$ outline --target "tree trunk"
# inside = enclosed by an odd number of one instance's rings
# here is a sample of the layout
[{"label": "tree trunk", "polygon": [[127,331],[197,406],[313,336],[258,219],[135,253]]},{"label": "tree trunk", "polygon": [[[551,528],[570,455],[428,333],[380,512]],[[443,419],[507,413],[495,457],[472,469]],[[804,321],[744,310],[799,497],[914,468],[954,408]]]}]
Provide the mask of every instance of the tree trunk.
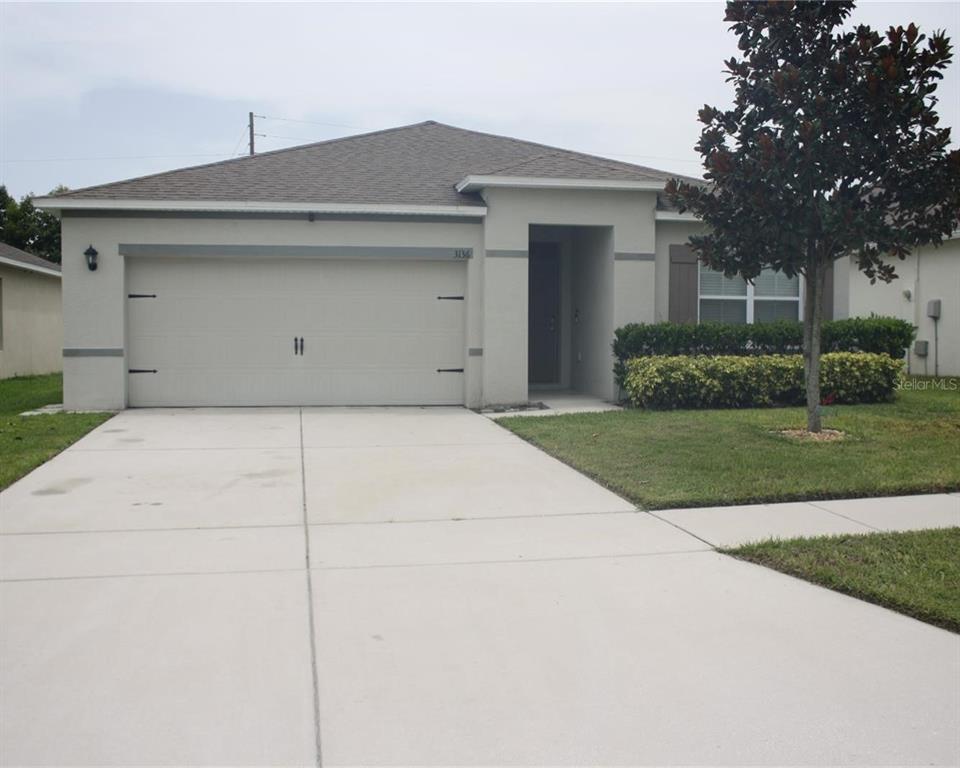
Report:
[{"label": "tree trunk", "polygon": [[807,270],[805,276],[805,286],[803,332],[803,346],[807,423],[807,429],[811,432],[818,432],[822,431],[820,380],[820,363],[823,296],[827,269],[826,265],[816,260]]}]

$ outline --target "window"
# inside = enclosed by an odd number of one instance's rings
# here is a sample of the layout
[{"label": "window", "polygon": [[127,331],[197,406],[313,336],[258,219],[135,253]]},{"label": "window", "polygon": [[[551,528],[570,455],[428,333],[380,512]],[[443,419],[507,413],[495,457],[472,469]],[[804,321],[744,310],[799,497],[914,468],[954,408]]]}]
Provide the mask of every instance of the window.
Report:
[{"label": "window", "polygon": [[798,277],[788,278],[784,273],[764,269],[751,286],[741,277],[727,278],[722,273],[710,269],[701,264],[699,268],[699,322],[746,323],[780,320],[798,320],[800,316],[800,284]]}]

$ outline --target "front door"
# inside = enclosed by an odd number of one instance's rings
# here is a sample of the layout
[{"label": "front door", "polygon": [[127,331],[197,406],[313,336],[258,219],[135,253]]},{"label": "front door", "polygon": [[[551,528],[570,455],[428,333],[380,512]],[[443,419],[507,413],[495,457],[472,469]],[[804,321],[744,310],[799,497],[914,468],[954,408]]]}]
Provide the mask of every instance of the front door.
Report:
[{"label": "front door", "polygon": [[560,249],[558,243],[530,243],[529,258],[528,342],[529,348],[528,380],[530,385],[559,383],[560,378],[559,339],[560,285]]}]

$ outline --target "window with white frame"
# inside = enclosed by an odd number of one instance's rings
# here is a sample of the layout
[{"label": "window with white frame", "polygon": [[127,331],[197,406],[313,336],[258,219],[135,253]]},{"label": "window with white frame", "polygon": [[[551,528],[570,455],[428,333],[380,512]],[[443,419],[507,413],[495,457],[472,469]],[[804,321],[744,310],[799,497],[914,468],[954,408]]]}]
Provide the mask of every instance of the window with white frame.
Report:
[{"label": "window with white frame", "polygon": [[699,321],[704,322],[744,323],[767,322],[777,320],[797,320],[801,318],[800,283],[798,277],[788,278],[785,274],[770,269],[764,270],[751,285],[741,277],[727,278],[721,272],[710,269],[701,264],[699,268]]}]

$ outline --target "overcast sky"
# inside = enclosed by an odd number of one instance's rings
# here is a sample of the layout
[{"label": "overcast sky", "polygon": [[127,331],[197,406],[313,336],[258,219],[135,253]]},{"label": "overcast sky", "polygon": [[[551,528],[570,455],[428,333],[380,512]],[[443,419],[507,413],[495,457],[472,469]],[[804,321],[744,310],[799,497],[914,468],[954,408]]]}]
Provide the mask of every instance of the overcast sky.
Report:
[{"label": "overcast sky", "polygon": [[[722,60],[736,53],[735,41],[723,22],[723,3],[549,4],[79,4],[0,2],[0,180],[12,194],[45,193],[61,182],[73,188],[221,159],[245,152],[247,111],[280,119],[257,120],[257,149],[266,150],[429,119],[612,157],[698,176],[696,111],[702,104],[726,105],[731,95],[722,73]],[[960,46],[960,1],[944,2],[862,2],[853,19],[879,27],[917,22],[925,32],[944,27]],[[960,65],[956,61],[940,88],[942,121],[960,131]]]}]

